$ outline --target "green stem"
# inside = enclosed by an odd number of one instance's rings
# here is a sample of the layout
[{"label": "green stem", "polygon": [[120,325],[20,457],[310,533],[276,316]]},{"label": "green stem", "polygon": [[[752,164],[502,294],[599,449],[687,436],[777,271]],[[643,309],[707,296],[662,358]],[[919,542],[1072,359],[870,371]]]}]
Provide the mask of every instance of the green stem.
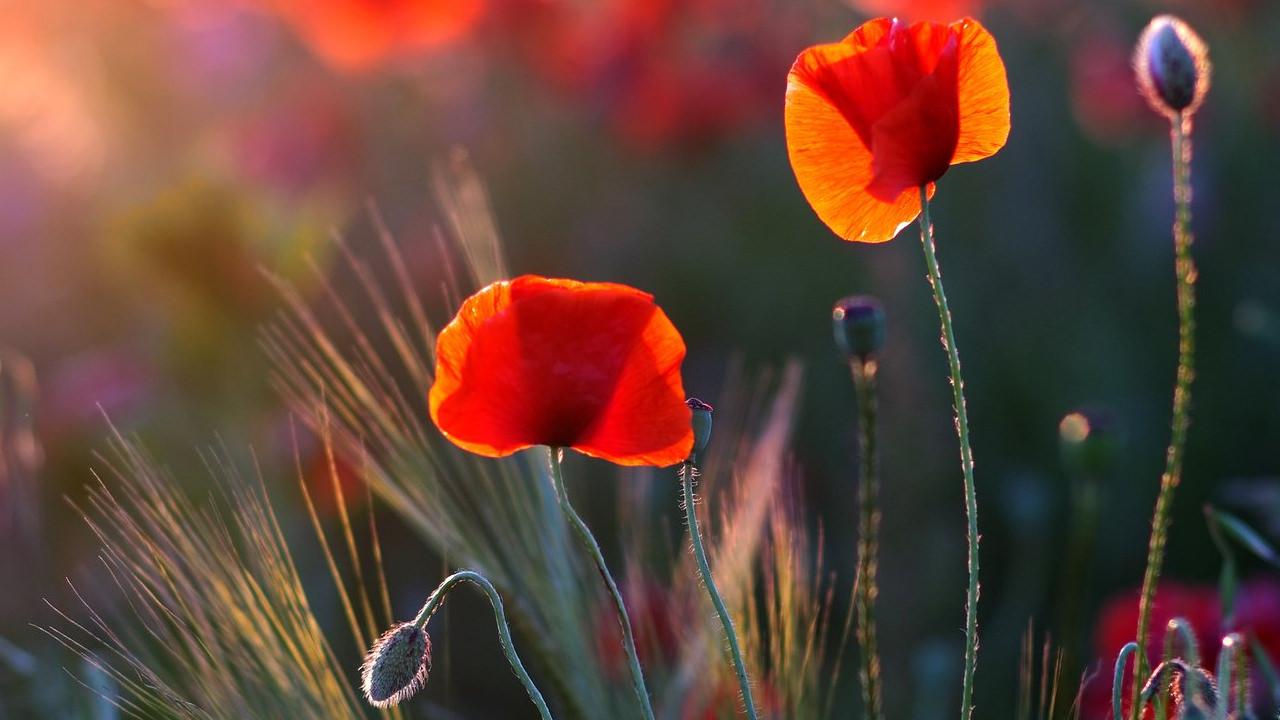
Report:
[{"label": "green stem", "polygon": [[968,562],[969,576],[966,603],[965,644],[961,715],[962,720],[968,720],[972,714],[972,696],[978,644],[977,621],[977,606],[979,595],[979,541],[976,492],[973,471],[974,465],[969,434],[969,429],[960,362],[949,309],[936,256],[927,187],[920,186],[921,209],[920,224],[922,241],[930,282],[940,317],[943,345],[948,353],[964,484],[967,520]]},{"label": "green stem", "polygon": [[1240,653],[1240,636],[1233,633],[1223,639],[1217,666],[1217,673],[1218,691],[1217,702],[1214,707],[1214,720],[1228,720],[1228,710],[1232,699],[1233,667],[1237,657]]},{"label": "green stem", "polygon": [[1121,701],[1124,672],[1128,655],[1133,654],[1137,649],[1136,643],[1129,642],[1120,651],[1115,662],[1113,679],[1112,698],[1113,720],[1123,720]]},{"label": "green stem", "polygon": [[876,374],[876,360],[854,358],[850,362],[860,417],[859,423],[861,479],[859,487],[860,516],[855,599],[857,622],[856,632],[861,651],[860,677],[864,710],[863,717],[869,720],[881,720],[883,715],[879,657],[875,617],[875,606],[877,597],[878,539],[880,516],[878,505],[879,476],[878,467]]},{"label": "green stem", "polygon": [[730,614],[716,586],[710,569],[698,524],[695,508],[695,498],[693,490],[693,480],[697,474],[693,461],[687,461],[681,465],[680,473],[683,483],[683,501],[693,550],[702,579],[720,620],[727,638],[730,652],[738,679],[747,717],[753,720],[758,718],[752,694],[751,687],[736,631]]},{"label": "green stem", "polygon": [[442,604],[448,593],[459,583],[469,582],[480,588],[488,597],[494,612],[500,644],[513,672],[518,678],[536,707],[542,720],[554,720],[541,693],[533,682],[526,670],[515,649],[501,598],[492,584],[481,574],[468,570],[462,570],[451,575],[444,580],[429,597],[412,623],[422,630]]},{"label": "green stem", "polygon": [[[1139,646],[1135,668],[1135,679],[1147,671],[1146,647],[1151,617],[1151,609],[1162,566],[1174,491],[1181,479],[1184,451],[1189,423],[1190,390],[1194,376],[1194,319],[1196,267],[1190,251],[1193,237],[1190,227],[1190,205],[1191,201],[1190,170],[1191,149],[1189,135],[1190,117],[1181,116],[1172,123],[1171,135],[1173,162],[1173,181],[1176,216],[1173,228],[1179,323],[1179,359],[1173,401],[1170,443],[1167,450],[1166,465],[1156,503],[1140,602],[1136,640]],[[1135,682],[1131,720],[1139,720],[1142,708]]]},{"label": "green stem", "polygon": [[1252,718],[1253,715],[1249,707],[1249,679],[1246,653],[1248,648],[1244,645],[1243,638],[1237,635],[1235,663],[1235,713],[1238,718]]},{"label": "green stem", "polygon": [[653,720],[654,716],[651,703],[638,657],[631,624],[623,598],[608,568],[598,543],[588,527],[572,506],[565,486],[561,466],[561,448],[548,448],[550,475],[561,509],[574,532],[580,544],[590,555],[614,603],[622,633],[623,645],[628,657],[635,692],[645,720]]}]

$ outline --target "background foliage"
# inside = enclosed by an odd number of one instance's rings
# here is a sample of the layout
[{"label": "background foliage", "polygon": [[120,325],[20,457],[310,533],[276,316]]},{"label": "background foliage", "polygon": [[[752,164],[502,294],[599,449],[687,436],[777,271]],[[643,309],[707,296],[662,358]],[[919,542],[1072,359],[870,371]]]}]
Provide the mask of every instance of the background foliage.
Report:
[{"label": "background foliage", "polygon": [[[852,387],[830,341],[829,305],[851,291],[880,295],[891,323],[881,372],[884,463],[881,599],[888,702],[895,716],[932,717],[920,691],[956,692],[963,590],[963,515],[944,366],[915,236],[872,248],[842,244],[818,222],[794,185],[781,136],[782,91],[791,58],[809,43],[837,39],[870,13],[929,13],[936,3],[693,0],[681,3],[490,0],[469,16],[435,18],[430,42],[340,51],[284,4],[114,1],[0,3],[0,419],[6,451],[0,509],[7,541],[0,560],[0,610],[0,717],[39,707],[95,707],[84,690],[51,668],[77,666],[27,623],[49,624],[45,596],[61,607],[74,601],[62,578],[97,598],[114,597],[92,534],[62,496],[84,505],[93,451],[106,447],[105,412],[124,433],[137,432],[179,486],[197,499],[214,492],[197,450],[216,439],[243,463],[252,445],[286,537],[308,546],[311,522],[296,490],[290,410],[275,387],[260,332],[286,306],[263,267],[309,304],[359,286],[331,232],[357,257],[381,257],[380,227],[396,237],[410,287],[433,317],[447,316],[463,262],[446,238],[483,231],[433,177],[452,172],[462,147],[485,182],[510,271],[626,282],[653,292],[689,342],[686,388],[704,398],[733,397],[758,374],[795,358],[805,366],[786,484],[835,583],[836,616],[841,618],[853,573],[855,418]],[[997,0],[943,3],[940,12],[977,14],[998,38],[1013,92],[1013,130],[1006,148],[982,165],[955,168],[943,179],[934,214],[968,383],[985,543],[978,706],[998,707],[1014,697],[1025,622],[1057,631],[1066,589],[1082,593],[1084,626],[1058,641],[1092,659],[1100,607],[1138,584],[1164,445],[1176,342],[1167,131],[1136,95],[1128,60],[1132,41],[1153,12],[1181,13],[1210,44],[1216,80],[1196,125],[1194,177],[1201,351],[1185,480],[1176,505],[1167,576],[1191,584],[1213,584],[1219,564],[1200,510],[1210,500],[1280,538],[1280,383],[1280,234],[1269,159],[1280,153],[1280,8],[1264,0],[1138,1]],[[1072,489],[1058,453],[1058,420],[1077,407],[1106,409],[1124,442],[1102,483],[1098,542],[1085,574],[1062,572]],[[655,497],[646,524],[677,538],[675,478],[644,478],[585,461],[571,463],[582,505],[611,558],[642,560],[619,525],[618,500],[642,482]],[[383,542],[393,608],[406,616],[441,576],[444,563],[396,513],[384,513]],[[518,692],[483,692],[502,658],[461,652],[432,683],[434,703],[475,718],[524,706]],[[357,655],[319,552],[294,558],[343,668]],[[302,476],[326,478],[320,445],[300,431]],[[318,512],[332,523],[335,499],[326,481],[314,483]],[[1242,559],[1242,575],[1263,573]]]}]

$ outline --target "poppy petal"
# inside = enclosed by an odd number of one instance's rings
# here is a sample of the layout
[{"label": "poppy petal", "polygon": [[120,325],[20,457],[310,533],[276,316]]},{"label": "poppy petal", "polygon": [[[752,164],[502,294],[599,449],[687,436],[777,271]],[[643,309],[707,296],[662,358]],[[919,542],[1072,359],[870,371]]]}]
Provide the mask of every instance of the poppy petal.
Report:
[{"label": "poppy petal", "polygon": [[622,465],[669,466],[688,458],[692,449],[692,413],[685,401],[680,369],[686,352],[685,345],[668,317],[657,307],[617,379],[618,390],[603,414],[584,439],[574,446],[574,450]]},{"label": "poppy petal", "polygon": [[[916,82],[909,95],[875,123],[872,128],[873,179],[867,190],[884,201],[894,198],[903,192],[917,188],[922,180],[931,181],[941,177],[950,165],[956,148],[958,133],[958,116],[956,92],[957,58],[955,41],[946,43],[931,56],[924,56],[935,64],[929,74]],[[945,33],[929,33],[930,25],[920,25],[924,32],[917,35],[945,37]]]},{"label": "poppy petal", "polygon": [[1010,97],[1005,68],[992,35],[977,21],[970,17],[951,25],[960,35],[958,86],[959,116],[959,137],[952,163],[971,162],[991,156],[1004,146],[1010,131]]},{"label": "poppy petal", "polygon": [[568,447],[624,465],[673,464],[686,458],[693,443],[690,412],[685,404],[679,369],[685,353],[684,342],[650,295],[626,286],[524,276],[509,282],[494,283],[469,298],[437,339],[437,374],[428,399],[433,420],[451,442],[485,456],[503,456],[534,445]]},{"label": "poppy petal", "polygon": [[[850,241],[877,243],[889,241],[920,213],[920,200],[916,189],[905,190],[890,202],[880,199],[866,191],[874,176],[872,154],[847,120],[829,99],[812,88],[802,79],[803,75],[794,67],[788,79],[785,110],[786,134],[789,158],[801,190],[821,220],[840,237]],[[796,63],[799,68],[810,51],[806,51]]]},{"label": "poppy petal", "polygon": [[[497,392],[483,407],[483,412],[468,413],[465,408],[473,403],[467,401],[474,393],[467,390],[464,381],[474,348],[480,356],[484,347],[472,347],[476,343],[485,342],[482,338],[505,338],[513,342],[515,329],[493,320],[506,317],[505,312],[511,304],[510,283],[500,282],[488,286],[465,301],[452,322],[441,331],[437,338],[435,378],[429,393],[429,408],[432,419],[450,441],[469,451],[491,457],[505,456],[535,444],[518,431],[522,421],[519,402],[506,402],[516,398],[515,392]],[[510,386],[518,385],[518,378],[502,373],[502,380]]]}]

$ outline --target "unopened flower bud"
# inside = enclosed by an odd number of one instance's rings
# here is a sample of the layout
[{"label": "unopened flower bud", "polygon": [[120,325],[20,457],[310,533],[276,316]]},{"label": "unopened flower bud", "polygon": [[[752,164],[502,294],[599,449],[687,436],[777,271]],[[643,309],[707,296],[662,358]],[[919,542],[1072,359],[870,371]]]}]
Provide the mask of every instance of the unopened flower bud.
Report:
[{"label": "unopened flower bud", "polygon": [[709,443],[712,427],[712,406],[696,398],[689,398],[686,402],[692,413],[692,425],[694,437],[694,443],[690,459],[696,459],[706,448]]},{"label": "unopened flower bud", "polygon": [[426,684],[431,665],[431,642],[427,632],[413,623],[400,623],[380,636],[368,653],[362,665],[362,690],[368,702],[377,707],[389,707],[409,699]]},{"label": "unopened flower bud", "polygon": [[1065,415],[1059,425],[1060,445],[1063,460],[1072,474],[1089,478],[1098,478],[1106,476],[1113,466],[1118,455],[1123,439],[1118,423],[1111,412],[1096,409],[1075,411]]},{"label": "unopened flower bud", "polygon": [[833,310],[833,328],[836,342],[841,351],[849,358],[865,361],[874,356],[885,343],[885,313],[879,301],[872,296],[850,296],[837,301]]},{"label": "unopened flower bud", "polygon": [[1197,34],[1183,21],[1171,15],[1159,15],[1151,21],[1141,35],[1135,50],[1134,61],[1139,87],[1153,109],[1172,118],[1184,112],[1193,113],[1199,105],[1208,89],[1210,78],[1210,65],[1205,44]]}]

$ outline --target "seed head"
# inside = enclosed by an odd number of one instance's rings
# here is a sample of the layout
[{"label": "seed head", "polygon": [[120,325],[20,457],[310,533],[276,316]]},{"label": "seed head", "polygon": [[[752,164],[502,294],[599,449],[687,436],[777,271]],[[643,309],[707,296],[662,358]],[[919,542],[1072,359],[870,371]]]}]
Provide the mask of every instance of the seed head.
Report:
[{"label": "seed head", "polygon": [[1059,425],[1060,445],[1063,460],[1072,472],[1094,479],[1106,477],[1113,467],[1123,445],[1124,435],[1120,424],[1114,414],[1104,409],[1085,409],[1075,411],[1064,416]]},{"label": "seed head", "polygon": [[1203,41],[1185,22],[1171,15],[1160,15],[1153,19],[1144,30],[1135,48],[1134,61],[1139,88],[1153,109],[1172,118],[1184,113],[1190,115],[1198,108],[1209,87],[1211,67],[1208,58],[1207,48]]},{"label": "seed head", "polygon": [[389,707],[409,699],[426,684],[431,665],[431,641],[426,631],[412,623],[401,623],[386,631],[374,644],[366,656],[361,669],[363,693],[368,702],[377,707]]},{"label": "seed head", "polygon": [[713,407],[709,404],[696,398],[689,398],[686,403],[692,412],[692,425],[694,436],[694,443],[690,459],[696,459],[706,448],[709,443],[712,427],[712,415]]},{"label": "seed head", "polygon": [[844,298],[835,304],[832,317],[834,334],[837,345],[848,358],[866,361],[875,355],[885,343],[885,313],[879,301],[875,297],[855,295]]}]

